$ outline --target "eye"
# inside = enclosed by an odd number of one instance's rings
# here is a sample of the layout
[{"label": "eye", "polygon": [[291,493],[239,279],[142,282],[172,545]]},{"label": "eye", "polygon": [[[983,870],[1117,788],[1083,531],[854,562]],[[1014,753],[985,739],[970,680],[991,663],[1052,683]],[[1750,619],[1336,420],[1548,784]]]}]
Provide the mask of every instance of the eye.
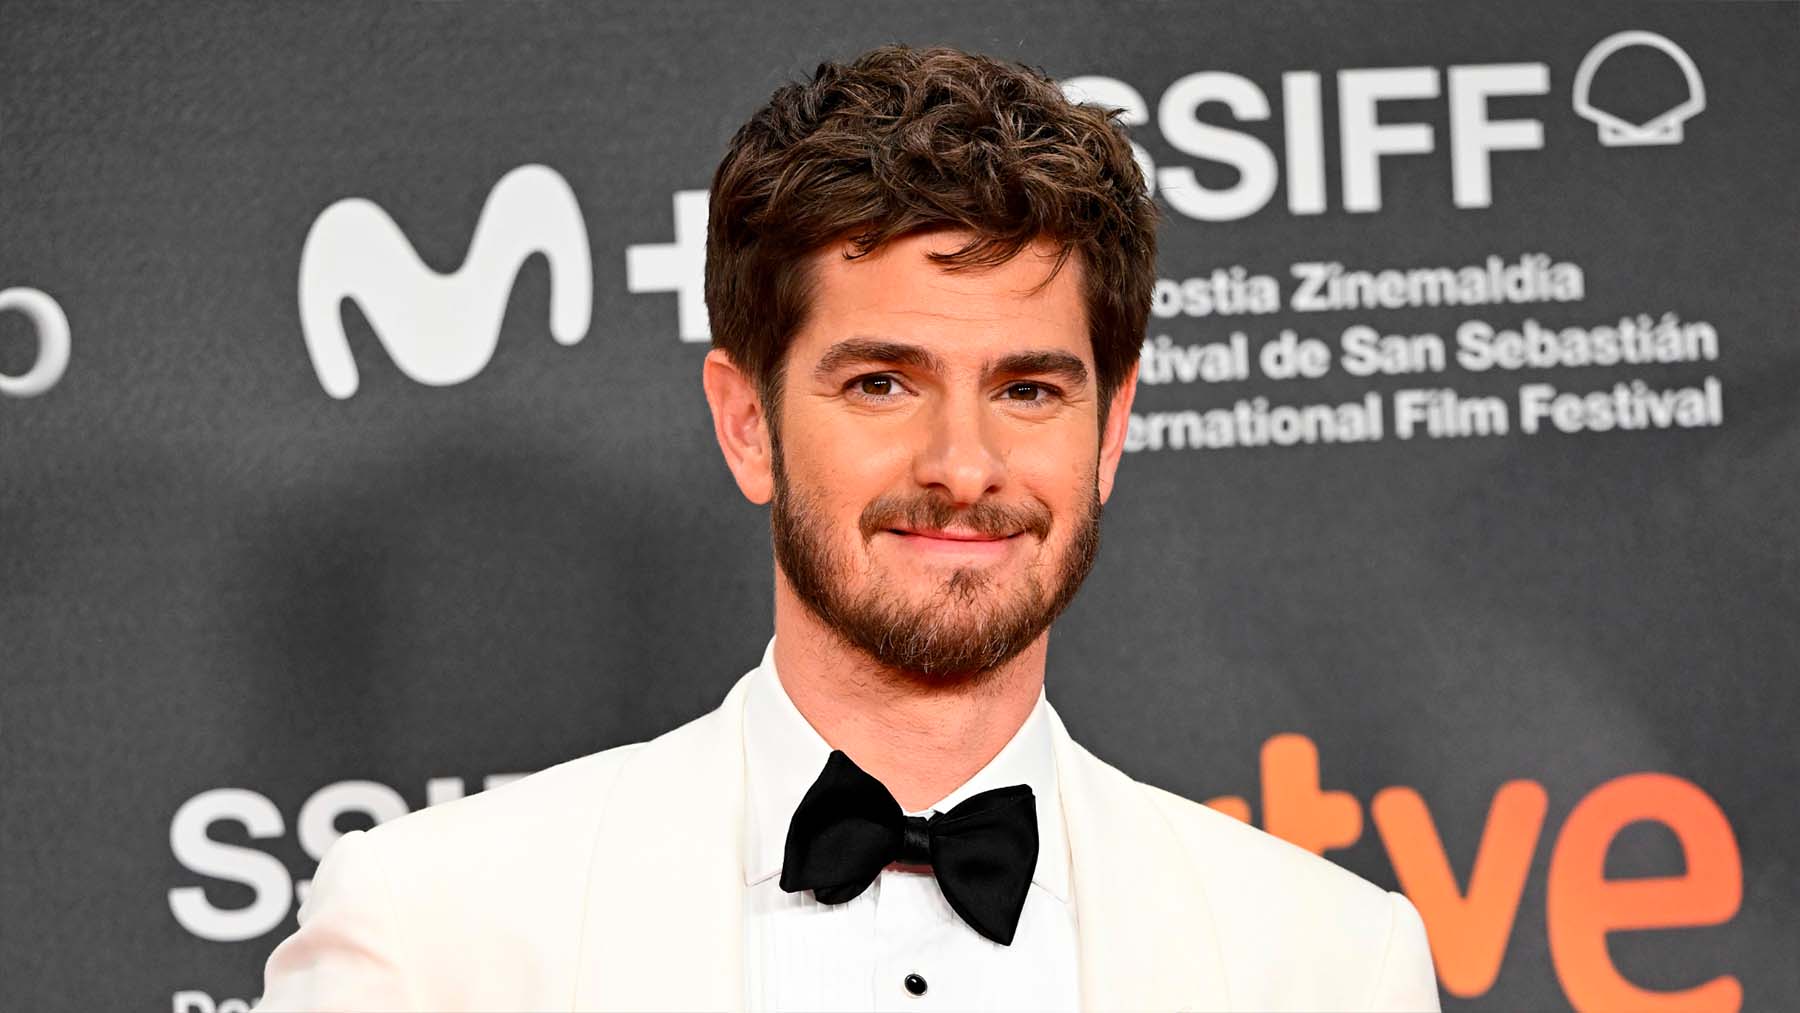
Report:
[{"label": "eye", "polygon": [[1028,403],[1038,403],[1047,401],[1055,394],[1054,390],[1047,385],[1034,382],[1016,382],[1007,385],[1004,391],[1004,397],[1012,401]]},{"label": "eye", "polygon": [[868,401],[886,401],[901,393],[903,389],[897,378],[890,374],[879,373],[859,376],[846,383],[845,390],[853,396]]}]

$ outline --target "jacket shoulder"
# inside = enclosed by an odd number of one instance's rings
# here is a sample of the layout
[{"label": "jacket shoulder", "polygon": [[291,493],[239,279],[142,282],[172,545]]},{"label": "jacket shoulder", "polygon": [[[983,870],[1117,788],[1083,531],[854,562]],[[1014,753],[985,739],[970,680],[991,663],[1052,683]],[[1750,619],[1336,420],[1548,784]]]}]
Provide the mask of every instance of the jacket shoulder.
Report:
[{"label": "jacket shoulder", "polygon": [[1193,800],[1138,781],[1199,869],[1228,968],[1256,970],[1232,978],[1233,1004],[1261,1009],[1438,1009],[1436,982],[1423,922],[1406,896],[1385,889],[1322,857]]},{"label": "jacket shoulder", "polygon": [[575,758],[477,794],[418,810],[365,831],[358,848],[387,869],[398,903],[449,897],[476,909],[511,908],[540,911],[565,907],[582,892],[570,889],[570,883],[585,881],[594,846],[614,808],[608,804],[623,776],[641,759],[650,769],[665,770],[672,759],[686,757],[719,738],[723,709],[715,709],[648,740],[620,745]]},{"label": "jacket shoulder", "polygon": [[1139,782],[1196,860],[1217,866],[1222,855],[1229,855],[1232,874],[1253,884],[1265,903],[1272,900],[1315,905],[1324,902],[1334,910],[1353,912],[1362,908],[1382,908],[1386,902],[1386,890],[1322,857],[1210,807],[1161,788]]},{"label": "jacket shoulder", "polygon": [[441,863],[524,850],[540,855],[550,841],[582,837],[602,810],[610,788],[633,754],[648,743],[639,742],[616,746],[569,760],[481,792],[415,811],[366,831],[370,847],[380,854],[404,854],[409,861],[428,856]]},{"label": "jacket shoulder", "polygon": [[591,869],[608,821],[618,815],[612,801],[635,770],[666,771],[720,739],[723,709],[717,709],[652,739],[591,753],[468,797],[418,810],[368,830],[347,832],[326,852],[302,901],[297,931],[279,943],[267,960],[262,1010],[510,1008],[563,1007],[574,992]]},{"label": "jacket shoulder", "polygon": [[[581,892],[567,885],[586,865],[602,800],[639,743],[593,753],[472,796],[419,810],[368,830],[347,832],[325,854],[301,904],[298,930],[275,947],[265,964],[265,992],[257,1010],[450,1008],[465,1001],[548,1005],[569,992]],[[517,967],[521,973],[503,983],[465,977],[459,954],[479,953],[494,966]],[[569,950],[548,952],[544,940]]]}]

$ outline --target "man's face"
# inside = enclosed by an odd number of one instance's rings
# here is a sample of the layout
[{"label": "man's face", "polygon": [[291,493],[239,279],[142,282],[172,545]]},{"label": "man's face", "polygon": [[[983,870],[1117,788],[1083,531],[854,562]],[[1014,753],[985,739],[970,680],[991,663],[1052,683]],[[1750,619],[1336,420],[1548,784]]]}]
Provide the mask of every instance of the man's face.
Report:
[{"label": "man's face", "polygon": [[[1039,244],[997,267],[950,273],[925,258],[927,250],[955,250],[968,235],[940,230],[899,239],[862,258],[846,261],[839,246],[816,255],[817,281],[807,323],[789,345],[772,447],[774,544],[777,560],[794,595],[840,636],[886,666],[939,679],[963,678],[993,669],[1031,645],[1068,603],[1095,560],[1101,502],[1109,492],[1118,450],[1104,453],[1094,361],[1080,293],[1080,263],[1075,257],[1043,288],[1055,250]],[[1122,417],[1130,389],[1115,407]]]}]

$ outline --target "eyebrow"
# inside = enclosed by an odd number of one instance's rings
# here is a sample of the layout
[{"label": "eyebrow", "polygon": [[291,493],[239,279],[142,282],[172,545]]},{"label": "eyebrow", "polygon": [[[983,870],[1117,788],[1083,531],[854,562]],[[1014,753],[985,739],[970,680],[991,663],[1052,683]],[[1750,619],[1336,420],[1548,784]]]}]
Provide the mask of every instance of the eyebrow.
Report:
[{"label": "eyebrow", "polygon": [[1073,354],[1062,351],[1025,351],[1004,356],[997,360],[991,361],[984,366],[984,379],[991,379],[1003,376],[1032,375],[1051,375],[1059,377],[1072,386],[1083,386],[1088,380],[1088,371],[1081,359]]},{"label": "eyebrow", "polygon": [[[843,368],[854,364],[875,363],[914,368],[929,372],[943,372],[943,363],[935,354],[919,346],[887,340],[857,337],[838,342],[826,350],[814,368],[814,377],[822,381]],[[1055,375],[1072,385],[1084,385],[1088,379],[1088,369],[1079,357],[1062,350],[1030,350],[1009,354],[983,364],[983,382],[1004,376],[1035,375]]]},{"label": "eyebrow", "polygon": [[853,338],[834,343],[821,357],[814,369],[815,378],[823,380],[845,367],[853,364],[874,363],[911,367],[933,372],[941,371],[943,365],[936,355],[918,346],[885,340],[866,338]]}]

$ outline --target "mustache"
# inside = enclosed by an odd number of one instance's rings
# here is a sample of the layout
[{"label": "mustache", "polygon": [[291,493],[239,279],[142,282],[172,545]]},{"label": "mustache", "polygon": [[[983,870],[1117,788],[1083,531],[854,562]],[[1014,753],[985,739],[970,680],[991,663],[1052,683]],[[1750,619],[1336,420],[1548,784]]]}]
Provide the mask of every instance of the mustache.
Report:
[{"label": "mustache", "polygon": [[1028,532],[1042,540],[1048,537],[1051,525],[1051,514],[1047,506],[1036,500],[1016,505],[982,500],[960,509],[943,493],[929,493],[922,496],[891,494],[876,499],[865,508],[859,519],[859,528],[865,540],[880,532],[891,529],[929,529],[964,528],[985,536],[999,538]]}]

